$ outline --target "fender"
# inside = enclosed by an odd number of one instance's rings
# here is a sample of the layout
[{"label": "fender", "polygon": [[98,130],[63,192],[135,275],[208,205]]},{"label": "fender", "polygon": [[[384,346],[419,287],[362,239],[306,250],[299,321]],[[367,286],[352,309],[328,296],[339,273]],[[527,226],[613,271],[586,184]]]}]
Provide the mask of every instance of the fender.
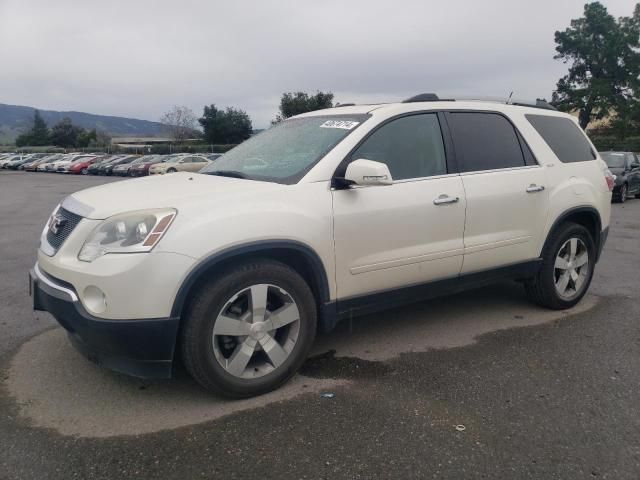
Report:
[{"label": "fender", "polygon": [[171,317],[180,317],[185,303],[192,288],[206,271],[217,264],[230,258],[271,250],[294,250],[304,255],[311,268],[315,283],[320,307],[319,318],[323,318],[324,305],[328,304],[330,299],[328,278],[323,264],[318,254],[309,246],[300,242],[289,240],[269,240],[246,243],[217,252],[205,258],[190,271],[181,285],[175,298],[171,312]]},{"label": "fender", "polygon": [[596,245],[596,261],[598,260],[605,240],[607,232],[603,232],[600,214],[596,208],[592,206],[581,206],[568,209],[558,216],[548,231],[547,238],[540,253],[541,258],[546,247],[549,237],[554,230],[571,216],[577,214],[587,214],[595,220],[596,231],[594,233],[594,242]]}]

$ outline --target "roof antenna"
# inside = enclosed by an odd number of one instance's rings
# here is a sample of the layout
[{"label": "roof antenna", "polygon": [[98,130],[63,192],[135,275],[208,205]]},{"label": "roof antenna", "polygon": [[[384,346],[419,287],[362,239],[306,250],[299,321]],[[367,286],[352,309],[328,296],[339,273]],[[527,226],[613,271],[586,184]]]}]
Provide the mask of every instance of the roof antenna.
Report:
[{"label": "roof antenna", "polygon": [[514,92],[512,91],[509,96],[506,103],[508,105],[512,104],[512,97]]}]

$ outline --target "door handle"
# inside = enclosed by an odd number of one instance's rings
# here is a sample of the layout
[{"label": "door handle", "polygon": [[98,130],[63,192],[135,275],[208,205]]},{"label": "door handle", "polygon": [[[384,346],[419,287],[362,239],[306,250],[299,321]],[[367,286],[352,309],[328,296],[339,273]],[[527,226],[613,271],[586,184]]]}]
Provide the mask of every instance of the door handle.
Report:
[{"label": "door handle", "polygon": [[540,185],[541,186],[534,184],[530,184],[529,187],[526,188],[526,192],[529,193],[533,193],[542,191],[546,188],[544,186]]},{"label": "door handle", "polygon": [[459,197],[451,197],[445,194],[442,194],[433,201],[434,205],[443,205],[447,204],[456,203],[459,201]]}]

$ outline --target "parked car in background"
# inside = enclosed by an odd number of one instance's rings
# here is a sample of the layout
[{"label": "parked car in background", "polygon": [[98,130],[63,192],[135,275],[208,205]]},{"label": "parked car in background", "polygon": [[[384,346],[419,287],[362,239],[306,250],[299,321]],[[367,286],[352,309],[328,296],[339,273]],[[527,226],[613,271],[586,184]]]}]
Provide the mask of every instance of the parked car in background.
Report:
[{"label": "parked car in background", "polygon": [[124,155],[113,155],[97,162],[89,166],[88,170],[88,174],[94,175],[98,175],[100,168],[106,165],[119,159],[124,157]]},{"label": "parked car in background", "polygon": [[0,168],[6,168],[9,163],[22,157],[22,155],[18,154],[14,154],[6,157],[0,160]]},{"label": "parked car in background", "polygon": [[91,154],[85,155],[75,155],[68,158],[64,160],[56,162],[56,173],[68,173],[71,166],[77,162],[86,161],[92,159],[97,158],[97,155]]},{"label": "parked car in background", "polygon": [[640,162],[636,154],[629,152],[609,152],[600,152],[601,157],[607,164],[612,173],[615,175],[615,185],[613,193],[613,199],[621,203],[625,202],[629,196],[635,196],[635,198],[640,198]]},{"label": "parked car in background", "polygon": [[6,169],[17,170],[21,166],[36,159],[31,155],[24,155],[14,159],[6,164]]},{"label": "parked car in background", "polygon": [[149,168],[149,174],[151,175],[173,173],[180,171],[191,172],[197,172],[212,162],[205,155],[183,155],[185,156],[178,157],[171,161],[156,164]]},{"label": "parked car in background", "polygon": [[51,154],[46,156],[27,163],[23,165],[23,170],[28,171],[36,171],[38,167],[43,164],[55,161],[61,158],[63,154]]},{"label": "parked car in background", "polygon": [[129,175],[135,177],[144,176],[149,175],[149,168],[153,165],[159,163],[164,162],[170,159],[170,155],[150,155],[145,157],[140,161],[135,163],[129,171]]},{"label": "parked car in background", "polygon": [[124,163],[114,166],[112,174],[116,176],[129,176],[131,169],[144,161],[144,159],[152,156],[143,156],[135,158],[132,162]]},{"label": "parked car in background", "polygon": [[68,168],[67,173],[72,174],[77,174],[88,175],[90,166],[107,158],[106,154],[104,156],[98,156],[83,158],[73,162]]},{"label": "parked car in background", "polygon": [[105,175],[109,176],[113,174],[113,170],[116,166],[130,163],[134,161],[139,156],[133,155],[128,155],[123,157],[107,163],[101,165],[98,171],[98,175]]},{"label": "parked car in background", "polygon": [[16,169],[20,170],[24,170],[25,166],[30,164],[33,162],[37,161],[50,155],[51,154],[45,153],[37,153],[35,154],[30,154],[26,155],[26,161],[20,163]]},{"label": "parked car in background", "polygon": [[[41,236],[36,263],[30,274],[34,309],[49,311],[69,333],[73,345],[98,364],[140,377],[170,377],[179,354],[187,371],[205,388],[234,399],[267,393],[290,379],[305,361],[318,331],[330,331],[342,319],[506,279],[519,280],[532,301],[549,309],[564,310],[576,305],[586,294],[608,234],[614,178],[575,119],[540,101],[531,105],[468,101],[440,101],[433,93],[390,104],[349,106],[316,111],[290,118],[242,143],[208,166],[202,174],[181,173],[135,182],[118,182],[74,193],[55,208]],[[155,164],[150,168],[189,164],[185,161]]]}]

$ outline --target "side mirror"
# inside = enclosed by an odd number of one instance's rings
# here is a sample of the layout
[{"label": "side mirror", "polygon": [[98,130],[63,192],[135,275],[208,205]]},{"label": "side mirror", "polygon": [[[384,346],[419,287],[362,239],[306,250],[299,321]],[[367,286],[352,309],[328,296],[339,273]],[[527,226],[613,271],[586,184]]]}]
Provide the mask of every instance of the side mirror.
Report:
[{"label": "side mirror", "polygon": [[393,181],[391,174],[387,165],[383,163],[364,159],[357,159],[349,164],[346,170],[345,177],[346,183],[364,186],[391,185]]}]

